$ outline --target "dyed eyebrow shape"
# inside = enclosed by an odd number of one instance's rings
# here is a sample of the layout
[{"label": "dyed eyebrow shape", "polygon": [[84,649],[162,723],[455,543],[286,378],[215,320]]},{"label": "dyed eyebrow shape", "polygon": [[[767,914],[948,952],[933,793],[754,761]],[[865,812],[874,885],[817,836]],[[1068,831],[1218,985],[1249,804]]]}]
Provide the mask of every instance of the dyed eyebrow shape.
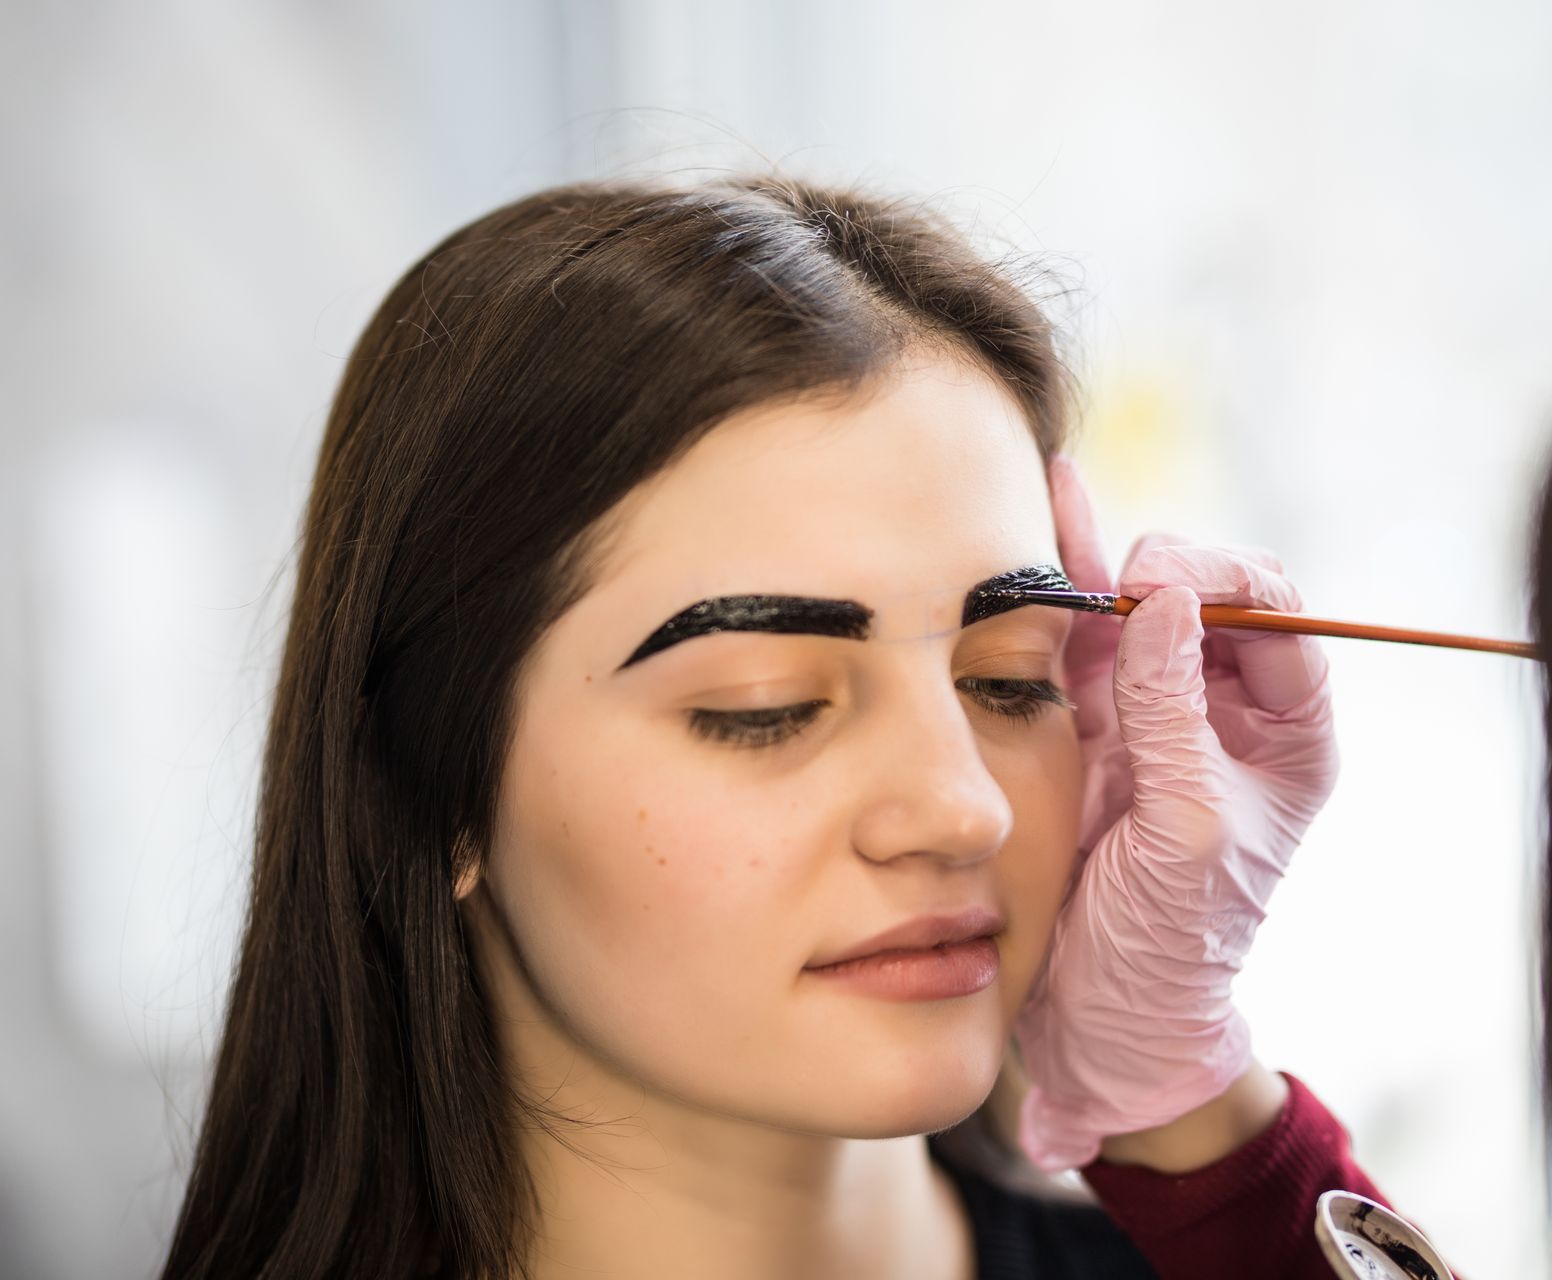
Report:
[{"label": "dyed eyebrow shape", "polygon": [[[652,632],[617,670],[622,670],[674,645],[699,636],[726,631],[753,631],[867,640],[874,611],[856,601],[799,596],[767,595],[730,595],[703,600],[675,614]],[[972,587],[965,596],[961,627],[1024,605],[1019,593],[1030,590],[1073,590],[1072,584],[1058,566],[1043,564],[1003,572]]]}]

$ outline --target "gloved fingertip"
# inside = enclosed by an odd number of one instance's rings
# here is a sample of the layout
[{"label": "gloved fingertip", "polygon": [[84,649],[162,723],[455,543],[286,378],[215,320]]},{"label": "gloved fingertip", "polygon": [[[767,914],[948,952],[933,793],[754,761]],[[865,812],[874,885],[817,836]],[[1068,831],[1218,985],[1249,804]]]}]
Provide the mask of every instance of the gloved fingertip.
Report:
[{"label": "gloved fingertip", "polygon": [[1098,1137],[1086,1130],[1082,1124],[1046,1103],[1038,1084],[1031,1084],[1020,1104],[1018,1122],[1018,1143],[1032,1164],[1043,1172],[1053,1175],[1085,1166],[1098,1156],[1100,1143]]},{"label": "gloved fingertip", "polygon": [[1069,499],[1074,490],[1082,487],[1075,484],[1077,477],[1076,462],[1068,454],[1058,453],[1052,455],[1047,464],[1047,483],[1054,497]]},{"label": "gloved fingertip", "polygon": [[1152,591],[1125,618],[1117,653],[1115,671],[1117,684],[1141,692],[1176,692],[1200,679],[1202,667],[1201,643],[1204,631],[1199,597],[1189,587],[1169,586]]}]

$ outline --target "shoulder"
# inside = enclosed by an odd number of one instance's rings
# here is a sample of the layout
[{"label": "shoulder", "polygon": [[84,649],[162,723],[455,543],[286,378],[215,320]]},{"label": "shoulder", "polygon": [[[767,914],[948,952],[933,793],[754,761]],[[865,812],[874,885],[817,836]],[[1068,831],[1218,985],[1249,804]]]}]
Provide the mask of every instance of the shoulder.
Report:
[{"label": "shoulder", "polygon": [[1043,1280],[1068,1280],[1101,1275],[1114,1280],[1157,1280],[1157,1274],[1142,1253],[1103,1208],[1082,1193],[1053,1182],[1043,1186],[1038,1174],[1017,1181],[992,1168],[972,1151],[937,1134],[927,1138],[932,1159],[952,1176],[971,1220],[975,1237],[979,1278],[995,1280],[1040,1276]]}]

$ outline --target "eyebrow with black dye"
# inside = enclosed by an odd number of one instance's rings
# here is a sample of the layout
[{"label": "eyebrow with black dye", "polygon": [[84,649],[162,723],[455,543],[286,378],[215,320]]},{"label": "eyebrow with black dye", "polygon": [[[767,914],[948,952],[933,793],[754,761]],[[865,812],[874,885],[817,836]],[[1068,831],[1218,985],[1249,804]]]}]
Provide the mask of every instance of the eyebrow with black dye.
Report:
[{"label": "eyebrow with black dye", "polygon": [[[702,600],[677,613],[652,632],[617,670],[622,670],[676,644],[703,635],[727,631],[744,631],[797,634],[864,640],[869,637],[874,610],[854,600],[781,595],[731,595]],[[1059,567],[1047,563],[1003,572],[976,584],[966,593],[960,628],[1027,604],[1019,598],[1022,591],[1073,590],[1072,584]]]}]

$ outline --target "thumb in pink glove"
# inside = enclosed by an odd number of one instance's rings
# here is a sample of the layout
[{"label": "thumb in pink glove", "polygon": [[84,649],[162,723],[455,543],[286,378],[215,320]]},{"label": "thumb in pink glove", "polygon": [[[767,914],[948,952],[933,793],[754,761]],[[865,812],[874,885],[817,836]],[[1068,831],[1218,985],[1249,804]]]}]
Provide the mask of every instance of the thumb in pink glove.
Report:
[{"label": "thumb in pink glove", "polygon": [[[1077,699],[1085,770],[1083,844],[1093,843],[1056,923],[1048,959],[1014,1025],[1029,1087],[1020,1115],[1020,1142],[1036,1166],[1052,1172],[1091,1162],[1105,1136],[1162,1126],[1218,1096],[1251,1065],[1248,1027],[1231,1002],[1230,987],[1292,853],[1334,785],[1338,769],[1326,660],[1314,637],[1219,629],[1206,636],[1198,613],[1204,601],[1299,611],[1303,602],[1274,559],[1262,551],[1165,544],[1148,538],[1137,542],[1114,590],[1142,601],[1123,621],[1090,614],[1086,632],[1073,631],[1069,682]],[[1103,564],[1086,495],[1069,459],[1051,463],[1052,500],[1063,563],[1079,590],[1111,590],[1093,580]],[[1114,714],[1094,697],[1108,668]]]}]

